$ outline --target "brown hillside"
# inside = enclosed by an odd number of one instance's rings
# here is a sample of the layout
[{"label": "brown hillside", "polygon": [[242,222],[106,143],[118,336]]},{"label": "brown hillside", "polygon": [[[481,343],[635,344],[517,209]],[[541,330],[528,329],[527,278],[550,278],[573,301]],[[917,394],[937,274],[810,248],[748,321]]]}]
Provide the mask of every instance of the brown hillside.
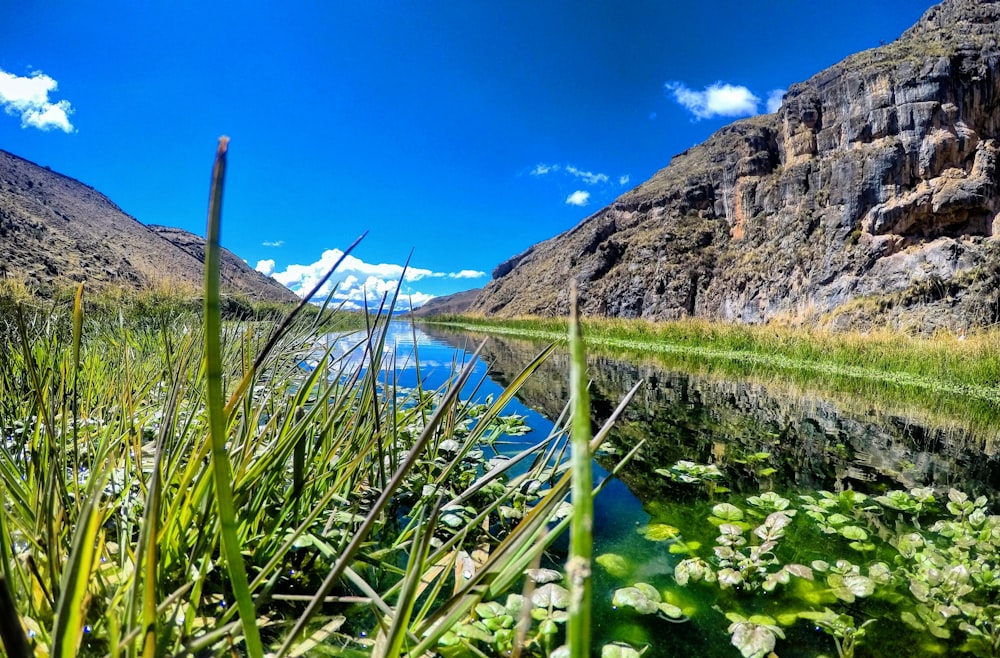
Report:
[{"label": "brown hillside", "polygon": [[[198,290],[202,285],[203,267],[196,244],[200,241],[202,255],[204,241],[186,232],[173,229],[153,230],[125,213],[109,199],[89,186],[0,149],[0,276],[23,281],[32,289],[45,294],[86,281],[89,289],[96,290],[118,286],[140,289],[155,287]],[[283,286],[259,274],[228,251],[224,261],[223,286],[225,292],[260,300],[296,301],[297,297]]]}]

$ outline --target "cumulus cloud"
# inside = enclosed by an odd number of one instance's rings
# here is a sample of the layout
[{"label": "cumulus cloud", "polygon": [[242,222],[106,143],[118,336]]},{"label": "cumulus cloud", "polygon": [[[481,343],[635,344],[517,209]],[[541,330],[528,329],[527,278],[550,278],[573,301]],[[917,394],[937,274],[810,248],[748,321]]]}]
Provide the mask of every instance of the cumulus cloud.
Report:
[{"label": "cumulus cloud", "polygon": [[20,117],[22,128],[33,127],[46,131],[55,128],[68,133],[75,131],[68,117],[74,111],[69,101],[61,100],[55,102],[49,101],[49,93],[55,91],[58,85],[54,79],[40,71],[34,71],[28,76],[17,76],[0,69],[0,104],[7,114]]},{"label": "cumulus cloud", "polygon": [[747,87],[719,82],[713,84],[700,91],[693,90],[680,82],[667,82],[664,89],[677,102],[693,114],[697,120],[719,117],[751,116],[757,114],[760,101]]},{"label": "cumulus cloud", "polygon": [[267,241],[261,242],[262,246],[269,247],[280,247],[284,244],[284,240],[279,240],[275,241]]},{"label": "cumulus cloud", "polygon": [[254,269],[259,272],[260,272],[266,276],[270,276],[274,273],[276,264],[273,259],[264,259],[258,261]]},{"label": "cumulus cloud", "polygon": [[[369,307],[376,306],[384,296],[391,296],[396,290],[402,277],[403,286],[400,292],[400,308],[406,309],[411,302],[415,308],[436,296],[416,289],[410,284],[426,279],[471,279],[485,277],[485,272],[468,269],[448,273],[413,267],[406,268],[405,273],[402,265],[385,263],[377,264],[368,263],[349,254],[326,283],[321,288],[314,299],[321,300],[332,294],[335,303],[343,303],[347,309],[361,309],[367,301]],[[343,251],[338,249],[325,250],[316,262],[309,264],[291,264],[281,271],[276,271],[274,260],[269,259],[258,262],[256,269],[270,276],[301,296],[305,296],[343,255]]]},{"label": "cumulus cloud", "polygon": [[[553,165],[539,164],[530,172],[532,176],[533,175],[538,176],[545,175],[553,171]],[[558,166],[555,166],[555,169],[558,170]]]},{"label": "cumulus cloud", "polygon": [[781,105],[786,89],[774,89],[768,93],[766,104],[766,109],[768,113],[772,113],[777,112]]},{"label": "cumulus cloud", "polygon": [[619,184],[623,186],[628,184],[630,181],[630,176],[628,175],[624,175],[619,177]]},{"label": "cumulus cloud", "polygon": [[590,192],[578,190],[567,196],[565,203],[567,204],[577,206],[586,206],[590,197]]}]

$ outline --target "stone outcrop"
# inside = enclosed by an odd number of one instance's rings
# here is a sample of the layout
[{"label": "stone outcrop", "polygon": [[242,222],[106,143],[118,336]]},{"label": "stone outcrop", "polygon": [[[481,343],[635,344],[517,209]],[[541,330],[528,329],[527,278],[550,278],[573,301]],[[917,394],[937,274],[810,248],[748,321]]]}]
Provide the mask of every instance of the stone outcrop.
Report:
[{"label": "stone outcrop", "polygon": [[[37,294],[50,294],[85,281],[89,290],[119,287],[139,289],[164,288],[197,293],[203,281],[204,239],[179,229],[146,226],[124,212],[109,199],[87,185],[0,149],[0,278],[19,280]],[[258,300],[297,302],[297,296],[279,283],[255,271],[235,255],[223,249],[222,286],[224,292]]]},{"label": "stone outcrop", "polygon": [[1000,1],[945,0],[893,43],[856,54],[788,90],[778,112],[735,122],[712,135],[706,142],[674,157],[669,166],[572,229],[501,264],[470,310],[490,315],[561,314],[567,312],[567,280],[578,280],[584,312],[593,315],[671,319],[690,316],[754,323],[780,319],[806,321],[826,320],[838,327],[885,321],[926,330],[988,324],[1000,320],[1000,281],[998,165],[1000,143]]}]

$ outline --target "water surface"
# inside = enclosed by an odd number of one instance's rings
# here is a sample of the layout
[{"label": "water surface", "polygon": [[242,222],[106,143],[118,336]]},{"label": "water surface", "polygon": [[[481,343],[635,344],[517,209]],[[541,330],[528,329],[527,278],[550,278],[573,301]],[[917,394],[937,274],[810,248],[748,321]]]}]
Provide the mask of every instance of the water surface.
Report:
[{"label": "water surface", "polygon": [[[709,547],[718,530],[705,522],[714,504],[724,500],[744,501],[745,496],[771,490],[799,503],[798,495],[852,490],[875,495],[889,490],[931,486],[943,493],[953,486],[973,495],[994,496],[1000,477],[996,427],[980,408],[967,416],[914,406],[911,399],[895,405],[861,386],[859,394],[844,393],[843,381],[825,391],[821,385],[805,388],[782,377],[718,375],[709,368],[695,374],[642,358],[627,359],[597,354],[589,358],[594,429],[602,425],[628,389],[641,380],[642,388],[619,420],[595,463],[595,476],[603,479],[636,444],[643,446],[595,501],[594,555],[613,553],[625,557],[629,573],[613,575],[595,566],[595,646],[614,639],[651,645],[647,656],[690,655],[739,655],[731,645],[715,589],[676,586],[672,569],[685,556],[671,551],[671,542],[650,542],[639,533],[652,523],[670,524]],[[389,339],[399,366],[394,373],[399,385],[435,388],[445,382],[485,337],[424,325],[394,324]],[[521,440],[533,441],[546,436],[568,400],[568,356],[559,350],[526,383],[508,412],[526,415],[534,431]],[[500,337],[487,337],[466,396],[497,395],[543,347],[543,343]],[[613,591],[637,581],[650,582],[661,591],[672,592],[695,613],[687,624],[613,609]],[[890,642],[909,647],[925,645],[928,654],[958,645],[925,639],[887,612],[868,634],[884,656]],[[775,650],[781,657],[837,653],[830,638],[800,621],[784,629],[788,637]],[[693,485],[674,482],[661,471],[681,461],[715,465],[723,476],[718,484]],[[829,557],[828,538],[798,535],[797,559]],[[740,607],[776,615],[793,594],[782,594],[766,605],[742,601]],[[871,616],[879,605],[845,607]],[[961,400],[944,406],[961,410]],[[856,655],[869,655],[861,644]]]}]

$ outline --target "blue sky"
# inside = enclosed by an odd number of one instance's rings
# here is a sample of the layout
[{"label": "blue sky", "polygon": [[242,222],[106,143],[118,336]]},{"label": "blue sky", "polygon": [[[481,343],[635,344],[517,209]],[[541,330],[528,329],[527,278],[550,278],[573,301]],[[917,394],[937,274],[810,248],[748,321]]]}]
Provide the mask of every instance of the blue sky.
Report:
[{"label": "blue sky", "polygon": [[484,285],[497,263],[569,228],[667,165],[670,158],[739,116],[767,111],[771,94],[808,77],[851,53],[893,40],[934,3],[927,0],[842,0],[834,4],[790,0],[726,1],[579,0],[292,2],[169,2],[53,2],[0,4],[0,143],[0,147],[94,186],[143,223],[173,225],[204,235],[210,166],[218,135],[232,138],[223,220],[223,245],[295,289],[303,288],[364,230],[370,232],[338,277],[341,296],[356,302],[391,289],[412,249],[411,268],[402,290],[415,301]]}]

